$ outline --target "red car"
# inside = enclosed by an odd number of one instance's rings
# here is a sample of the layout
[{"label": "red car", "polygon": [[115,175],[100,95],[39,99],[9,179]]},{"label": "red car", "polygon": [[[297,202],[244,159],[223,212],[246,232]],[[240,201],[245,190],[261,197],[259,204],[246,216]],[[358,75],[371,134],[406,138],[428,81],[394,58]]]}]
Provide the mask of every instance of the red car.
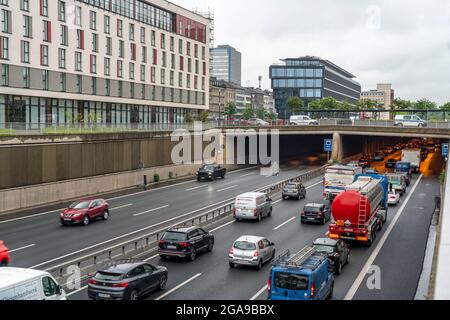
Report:
[{"label": "red car", "polygon": [[109,217],[109,204],[105,200],[101,199],[83,199],[73,203],[70,207],[63,210],[60,214],[60,221],[63,226],[68,225],[77,224],[81,224],[86,226],[92,221],[98,218],[101,218],[106,221]]},{"label": "red car", "polygon": [[4,244],[4,242],[0,240],[0,267],[5,266],[7,266],[10,262],[10,258],[8,249]]}]

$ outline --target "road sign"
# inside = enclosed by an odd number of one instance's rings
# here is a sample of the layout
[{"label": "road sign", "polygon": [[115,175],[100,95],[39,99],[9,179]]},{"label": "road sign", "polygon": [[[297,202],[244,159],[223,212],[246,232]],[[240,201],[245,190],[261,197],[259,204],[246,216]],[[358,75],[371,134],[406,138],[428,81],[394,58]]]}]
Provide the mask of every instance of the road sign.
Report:
[{"label": "road sign", "polygon": [[447,143],[443,143],[442,146],[442,156],[444,157],[448,157],[449,155],[449,144]]},{"label": "road sign", "polygon": [[325,139],[324,142],[324,151],[327,152],[332,152],[332,139]]}]

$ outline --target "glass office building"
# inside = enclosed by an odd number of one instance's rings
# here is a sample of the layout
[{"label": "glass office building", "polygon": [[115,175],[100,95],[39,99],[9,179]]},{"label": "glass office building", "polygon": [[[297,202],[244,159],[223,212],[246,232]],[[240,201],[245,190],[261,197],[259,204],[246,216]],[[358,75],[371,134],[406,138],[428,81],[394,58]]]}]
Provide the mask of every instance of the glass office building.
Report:
[{"label": "glass office building", "polygon": [[301,98],[307,107],[309,102],[326,97],[332,97],[339,101],[346,101],[353,105],[360,99],[361,89],[361,85],[354,80],[355,76],[329,61],[314,57],[307,56],[305,57],[283,59],[281,64],[277,64],[270,66],[270,75],[272,87],[274,93],[275,107],[281,117],[287,116],[288,112],[286,111],[287,101],[290,97],[296,96]]},{"label": "glass office building", "polygon": [[234,48],[228,45],[221,45],[216,48],[211,49],[211,76],[216,78],[216,79],[234,83],[234,84],[241,85],[241,80],[242,58],[241,53]]}]

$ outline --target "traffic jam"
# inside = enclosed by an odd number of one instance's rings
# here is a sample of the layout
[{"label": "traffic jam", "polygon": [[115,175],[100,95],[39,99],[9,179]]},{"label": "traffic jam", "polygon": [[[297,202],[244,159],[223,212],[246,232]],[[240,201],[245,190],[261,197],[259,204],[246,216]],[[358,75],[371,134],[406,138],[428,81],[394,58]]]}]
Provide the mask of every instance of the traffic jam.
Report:
[{"label": "traffic jam", "polygon": [[[409,142],[381,149],[373,154],[365,154],[360,159],[344,164],[329,165],[325,169],[323,180],[323,202],[308,202],[307,188],[300,182],[289,181],[281,191],[281,201],[294,201],[305,200],[306,204],[298,210],[299,224],[328,225],[327,237],[319,237],[297,252],[287,250],[277,254],[276,244],[267,237],[254,235],[243,235],[232,242],[228,252],[223,252],[231,269],[251,268],[260,271],[265,264],[271,264],[267,285],[267,300],[322,300],[332,298],[335,278],[345,271],[345,266],[350,263],[350,251],[352,246],[370,247],[387,220],[390,207],[399,205],[408,188],[415,173],[419,173],[421,164],[430,154],[439,151],[440,145],[431,141],[416,139]],[[167,267],[133,259],[111,261],[94,273],[88,281],[87,297],[93,300],[138,300],[153,292],[166,289],[170,271]],[[157,251],[162,263],[170,259],[194,262],[198,256],[213,251],[216,238],[211,232],[198,226],[169,228],[157,242]],[[35,289],[33,295],[22,297],[29,300],[44,297],[48,299],[63,300],[67,298],[66,293],[51,274],[39,270],[12,268],[1,268],[0,273],[0,299],[15,299],[21,286],[28,285]],[[110,216],[110,206],[105,199],[90,198],[78,200],[60,212],[58,218],[61,228],[71,228],[78,224],[82,229],[95,222],[106,223]],[[273,216],[273,201],[267,194],[259,192],[246,192],[235,197],[232,215],[236,224],[251,220],[257,223]],[[216,165],[206,165],[201,167],[196,175],[199,185],[205,180],[225,179],[226,170]],[[0,240],[0,266],[5,267],[12,263],[6,244]],[[38,281],[44,277],[46,282]]]}]

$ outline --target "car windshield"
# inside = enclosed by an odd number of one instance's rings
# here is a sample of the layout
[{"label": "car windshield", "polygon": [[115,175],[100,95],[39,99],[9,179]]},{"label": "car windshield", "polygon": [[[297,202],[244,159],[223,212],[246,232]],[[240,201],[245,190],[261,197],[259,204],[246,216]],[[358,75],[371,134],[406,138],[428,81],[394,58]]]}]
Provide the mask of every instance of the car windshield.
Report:
[{"label": "car windshield", "polygon": [[256,250],[256,245],[257,244],[246,241],[236,241],[233,246],[236,249],[246,251],[251,251]]},{"label": "car windshield", "polygon": [[214,166],[210,165],[206,165],[202,167],[202,170],[208,171],[212,171],[210,172],[214,171]]},{"label": "car windshield", "polygon": [[332,253],[334,252],[334,248],[333,246],[325,245],[314,245],[314,247],[317,251],[321,252]]},{"label": "car windshield", "polygon": [[72,209],[85,209],[89,207],[90,202],[88,201],[78,201],[71,204],[69,208]]},{"label": "car windshield", "polygon": [[307,276],[288,273],[279,272],[275,272],[274,277],[274,281],[275,287],[290,290],[307,290],[308,288],[309,280]]},{"label": "car windshield", "polygon": [[118,281],[122,279],[123,275],[121,274],[105,272],[100,271],[96,273],[95,277],[97,280],[110,281]]},{"label": "car windshield", "polygon": [[167,232],[166,232],[162,238],[162,240],[177,241],[183,241],[187,240],[187,235],[186,233],[169,231]]},{"label": "car windshield", "polygon": [[392,176],[388,177],[389,184],[390,183],[401,183],[401,177],[397,176]]},{"label": "car windshield", "polygon": [[319,207],[307,206],[304,209],[305,212],[320,212],[320,208]]}]

